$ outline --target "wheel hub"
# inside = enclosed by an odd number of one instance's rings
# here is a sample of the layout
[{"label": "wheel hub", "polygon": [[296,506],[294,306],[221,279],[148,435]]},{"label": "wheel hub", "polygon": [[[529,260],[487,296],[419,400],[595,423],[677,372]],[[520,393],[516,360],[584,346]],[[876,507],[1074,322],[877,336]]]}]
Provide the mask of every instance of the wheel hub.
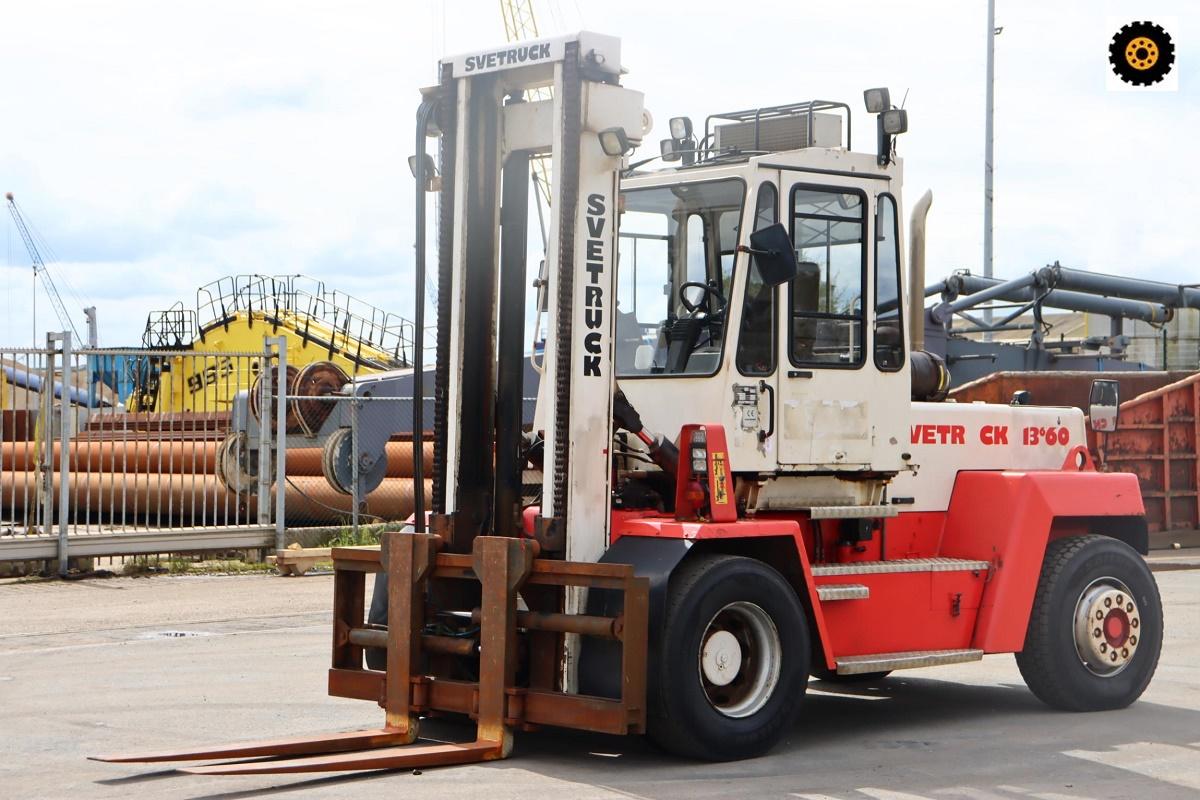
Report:
[{"label": "wheel hub", "polygon": [[1107,577],[1096,580],[1083,591],[1076,605],[1074,638],[1077,653],[1087,669],[1098,676],[1110,677],[1122,671],[1134,657],[1139,640],[1140,612],[1126,585],[1114,578]]},{"label": "wheel hub", "polygon": [[709,636],[702,650],[702,666],[705,678],[715,686],[726,686],[736,678],[740,670],[742,662],[742,650],[735,635],[725,630],[720,630]]},{"label": "wheel hub", "polygon": [[1135,69],[1142,71],[1149,69],[1158,61],[1159,53],[1156,43],[1145,37],[1138,37],[1129,43],[1125,50],[1126,62]]},{"label": "wheel hub", "polygon": [[709,622],[701,638],[698,659],[699,676],[707,699],[714,709],[723,715],[734,718],[748,717],[758,711],[770,700],[779,681],[782,663],[782,645],[778,631],[769,614],[761,607],[751,602],[739,601],[724,606]]}]

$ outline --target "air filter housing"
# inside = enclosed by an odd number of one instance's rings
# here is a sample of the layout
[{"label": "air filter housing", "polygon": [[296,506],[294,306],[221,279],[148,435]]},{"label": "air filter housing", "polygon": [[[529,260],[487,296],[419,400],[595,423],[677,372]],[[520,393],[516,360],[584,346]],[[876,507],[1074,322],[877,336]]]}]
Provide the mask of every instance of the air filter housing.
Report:
[{"label": "air filter housing", "polygon": [[[813,147],[841,148],[842,119],[839,115],[824,113],[802,114],[772,117],[761,119],[757,122],[749,121],[715,126],[714,132],[714,147],[718,152],[731,150],[776,152]],[[812,130],[811,141],[809,135],[810,118]]]}]

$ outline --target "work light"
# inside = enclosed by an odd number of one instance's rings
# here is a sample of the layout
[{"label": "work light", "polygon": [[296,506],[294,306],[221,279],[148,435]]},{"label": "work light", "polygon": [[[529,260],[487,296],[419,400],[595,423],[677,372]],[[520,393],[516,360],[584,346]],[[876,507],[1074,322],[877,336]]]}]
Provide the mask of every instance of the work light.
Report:
[{"label": "work light", "polygon": [[608,155],[614,157],[622,156],[630,150],[630,142],[623,128],[619,127],[612,127],[599,132],[598,135],[602,150]]},{"label": "work light", "polygon": [[693,129],[692,122],[689,117],[675,117],[669,119],[669,126],[671,137],[677,140],[691,139]]},{"label": "work light", "polygon": [[881,116],[883,131],[889,135],[897,135],[907,131],[907,112],[903,109],[892,109],[884,112]]},{"label": "work light", "polygon": [[868,89],[864,91],[864,100],[868,113],[875,114],[885,111],[890,107],[890,102],[889,89],[880,87]]}]

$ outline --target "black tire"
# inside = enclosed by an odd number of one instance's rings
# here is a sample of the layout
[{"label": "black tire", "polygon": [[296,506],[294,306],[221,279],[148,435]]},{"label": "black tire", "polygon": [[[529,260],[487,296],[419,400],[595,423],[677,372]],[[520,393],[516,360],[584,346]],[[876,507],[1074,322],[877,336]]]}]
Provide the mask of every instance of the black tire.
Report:
[{"label": "black tire", "polygon": [[[891,671],[884,671],[843,675],[831,670],[814,660],[811,668],[811,676],[819,680],[837,684],[850,684],[873,683],[884,679],[891,674]],[[821,656],[814,655],[815,660]]]},{"label": "black tire", "polygon": [[1088,535],[1057,540],[1048,545],[1026,635],[1024,650],[1016,655],[1017,664],[1028,687],[1038,698],[1052,707],[1073,711],[1111,710],[1126,707],[1140,697],[1154,674],[1160,654],[1163,631],[1162,603],[1155,580],[1141,556],[1124,542],[1104,536]]},{"label": "black tire", "polygon": [[1147,86],[1160,82],[1172,69],[1175,57],[1174,47],[1171,36],[1160,26],[1147,20],[1128,24],[1115,34],[1109,46],[1109,60],[1115,74],[1123,81],[1132,85]]},{"label": "black tire", "polygon": [[[712,761],[736,760],[759,756],[771,749],[793,726],[806,689],[811,652],[808,625],[795,592],[778,572],[757,560],[725,555],[700,555],[687,560],[671,578],[663,632],[659,638],[661,656],[652,667],[648,724],[650,737],[663,748],[678,755]],[[737,640],[737,666],[732,673],[717,675],[728,682],[720,687],[704,677],[704,645],[709,644],[708,669],[723,669],[727,662],[715,648],[730,637]]]}]

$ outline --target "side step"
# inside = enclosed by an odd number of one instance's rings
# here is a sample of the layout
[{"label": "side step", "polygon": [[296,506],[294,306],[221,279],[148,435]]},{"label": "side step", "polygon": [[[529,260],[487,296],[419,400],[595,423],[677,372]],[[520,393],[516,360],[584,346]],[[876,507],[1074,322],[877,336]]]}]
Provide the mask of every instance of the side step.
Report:
[{"label": "side step", "polygon": [[869,598],[869,587],[859,584],[833,584],[817,586],[818,599],[823,602],[830,601],[865,599]]},{"label": "side step", "polygon": [[813,577],[823,577],[874,574],[925,572],[984,571],[991,569],[991,562],[976,560],[945,558],[915,558],[913,559],[898,559],[886,561],[870,561],[816,565],[811,568]]},{"label": "side step", "polygon": [[849,675],[926,667],[982,660],[984,651],[980,649],[954,649],[952,650],[931,650],[849,656],[836,659],[838,675]]}]

